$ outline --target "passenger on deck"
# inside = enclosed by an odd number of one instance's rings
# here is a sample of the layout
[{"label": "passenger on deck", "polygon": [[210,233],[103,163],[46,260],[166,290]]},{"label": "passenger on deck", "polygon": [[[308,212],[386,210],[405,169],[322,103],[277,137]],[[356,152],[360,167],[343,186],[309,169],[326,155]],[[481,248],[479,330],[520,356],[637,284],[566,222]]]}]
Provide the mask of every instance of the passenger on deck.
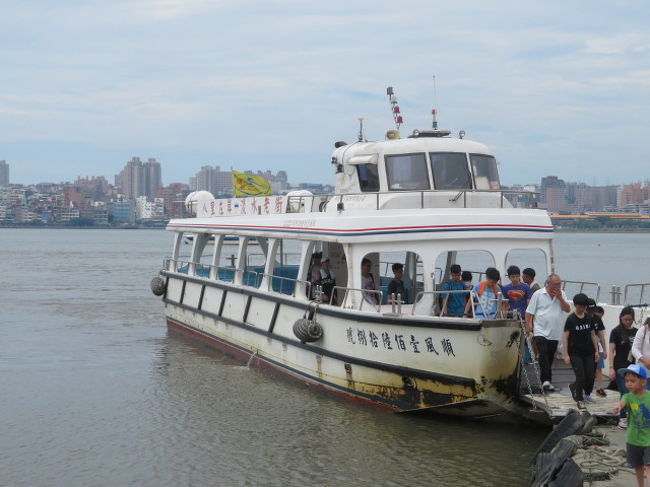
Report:
[{"label": "passenger on deck", "polygon": [[504,296],[508,299],[509,312],[509,316],[516,318],[523,318],[525,315],[526,309],[532,296],[531,288],[525,283],[521,281],[521,276],[519,267],[512,265],[507,270],[508,277],[511,282],[503,288]]},{"label": "passenger on deck", "polygon": [[[320,286],[322,290],[322,283],[321,278],[320,269],[316,267],[312,269],[311,274],[309,281],[310,285],[309,292],[309,299],[313,300],[319,298],[319,291],[318,287]],[[320,295],[322,300],[323,295]]]},{"label": "passenger on deck", "polygon": [[[646,370],[650,369],[650,318],[646,318],[643,326],[639,328],[639,329],[635,336],[632,347],[631,352],[636,361],[636,363],[643,366]],[[650,383],[646,384],[646,389],[650,389]]]},{"label": "passenger on deck", "polygon": [[540,379],[542,383],[542,388],[546,391],[555,391],[555,387],[551,384],[552,376],[552,365],[563,329],[563,313],[570,312],[570,306],[566,299],[566,295],[562,289],[562,282],[560,276],[556,274],[549,274],[545,286],[534,293],[526,310],[526,332],[534,334],[534,340],[537,350],[540,368]]},{"label": "passenger on deck", "polygon": [[325,256],[320,259],[320,268],[321,278],[323,279],[328,278],[335,279],[335,277],[334,273],[330,268],[330,258],[326,256]]},{"label": "passenger on deck", "polygon": [[[454,292],[456,293],[442,294],[439,296],[442,301],[442,315],[458,317],[462,317],[466,307],[468,297],[468,293],[460,292]],[[450,274],[451,278],[443,283],[441,290],[444,291],[467,291],[466,284],[461,281],[461,266],[457,264],[450,265]]]},{"label": "passenger on deck", "polygon": [[389,300],[393,299],[397,300],[399,294],[399,299],[404,303],[408,301],[408,296],[407,291],[404,286],[403,279],[403,264],[399,263],[393,263],[391,268],[395,277],[389,282],[387,292]]},{"label": "passenger on deck", "polygon": [[462,282],[464,283],[467,290],[471,290],[473,286],[473,277],[472,272],[468,271],[462,271],[461,278]]},{"label": "passenger on deck", "polygon": [[534,280],[536,273],[534,269],[530,268],[525,268],[522,274],[522,278],[523,282],[529,286],[531,290],[531,295],[542,287]]},{"label": "passenger on deck", "polygon": [[[491,318],[495,318],[498,310],[499,287],[498,282],[500,279],[500,273],[496,268],[490,267],[485,270],[485,280],[475,284],[473,288],[475,299],[475,313],[474,318],[478,319]],[[471,316],[471,307],[472,301],[468,299],[465,309],[464,316]]]},{"label": "passenger on deck", "polygon": [[329,257],[322,257],[320,263],[321,263],[320,274],[320,279],[323,293],[322,297],[322,301],[329,304],[336,305],[336,299],[333,295],[334,289],[336,285],[334,274],[329,267],[330,261]]},{"label": "passenger on deck", "polygon": [[321,266],[320,262],[322,257],[322,252],[314,252],[311,257],[310,264],[308,270],[308,274],[311,280],[311,278],[313,269],[317,269],[320,271]]},{"label": "passenger on deck", "polygon": [[563,335],[563,357],[565,364],[572,366],[576,380],[568,385],[573,398],[576,402],[578,409],[585,409],[584,401],[591,402],[596,402],[590,395],[593,389],[595,376],[595,363],[598,359],[598,353],[596,333],[591,320],[587,314],[588,298],[584,293],[574,295],[573,302],[576,310],[568,316],[565,323]]},{"label": "passenger on deck", "polygon": [[[624,375],[617,372],[628,367],[632,363],[628,358],[638,329],[633,326],[635,317],[635,312],[632,307],[626,306],[621,311],[619,317],[619,325],[612,329],[609,339],[609,353],[608,357],[609,367],[609,378],[616,381],[617,387],[621,395],[628,392],[625,383]],[[623,408],[620,413],[619,428],[623,429],[627,428],[627,421],[626,412]]]},{"label": "passenger on deck", "polygon": [[[371,260],[364,258],[361,263],[362,285],[362,289],[371,291],[375,291],[377,288],[375,282],[374,277],[370,271],[372,266]],[[373,305],[378,305],[377,293],[371,292],[363,292],[363,299],[367,302]]]},{"label": "passenger on deck", "polygon": [[596,304],[595,300],[590,297],[587,312],[590,317],[596,333],[598,341],[599,358],[596,364],[596,371],[595,380],[596,394],[602,397],[606,397],[606,393],[604,390],[603,377],[604,361],[607,357],[607,341],[605,335],[605,327],[601,317],[604,315],[604,309]]}]

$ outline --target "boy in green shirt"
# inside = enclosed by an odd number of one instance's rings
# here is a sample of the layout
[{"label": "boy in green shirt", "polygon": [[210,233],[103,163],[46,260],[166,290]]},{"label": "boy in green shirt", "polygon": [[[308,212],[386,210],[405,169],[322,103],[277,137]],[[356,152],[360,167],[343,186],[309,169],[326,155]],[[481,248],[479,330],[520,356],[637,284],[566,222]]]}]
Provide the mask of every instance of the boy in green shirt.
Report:
[{"label": "boy in green shirt", "polygon": [[622,408],[626,408],[628,416],[628,426],[626,436],[627,458],[628,462],[635,470],[638,487],[644,487],[644,474],[650,478],[650,392],[644,389],[647,378],[647,371],[638,364],[633,364],[624,369],[625,384],[629,391],[614,408],[613,412],[616,416]]}]

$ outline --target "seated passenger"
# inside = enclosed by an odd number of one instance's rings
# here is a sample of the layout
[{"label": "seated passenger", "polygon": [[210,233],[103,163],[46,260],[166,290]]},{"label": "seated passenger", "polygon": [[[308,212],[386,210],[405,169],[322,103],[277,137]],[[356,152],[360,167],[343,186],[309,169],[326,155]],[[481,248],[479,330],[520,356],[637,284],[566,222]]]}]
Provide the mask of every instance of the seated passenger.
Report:
[{"label": "seated passenger", "polygon": [[400,300],[404,303],[408,301],[408,293],[404,286],[403,279],[403,264],[399,263],[394,263],[392,266],[392,270],[394,274],[394,278],[389,282],[387,291],[389,302],[392,299],[398,300],[398,295],[400,295]]},{"label": "seated passenger", "polygon": [[311,257],[310,263],[308,269],[308,274],[311,280],[312,272],[314,269],[318,269],[320,272],[320,261],[322,257],[322,252],[314,252]]},{"label": "seated passenger", "polygon": [[[322,289],[322,284],[321,279],[320,268],[313,267],[311,273],[309,281],[310,285],[309,290],[309,299],[313,300],[320,297],[322,300],[322,296],[320,292]],[[321,289],[318,288],[321,287]]]},{"label": "seated passenger", "polygon": [[[442,314],[450,316],[461,317],[463,314],[466,306],[468,295],[467,293],[455,292],[457,293],[440,294],[440,298],[442,301]],[[441,290],[444,291],[467,291],[466,284],[461,281],[461,266],[457,264],[453,264],[450,268],[450,274],[451,278],[443,283]]]},{"label": "seated passenger", "polygon": [[465,285],[467,290],[471,290],[473,286],[472,281],[473,279],[472,272],[468,271],[463,271],[461,275],[461,279],[462,281]]},{"label": "seated passenger", "polygon": [[[377,289],[375,282],[374,277],[370,271],[372,264],[370,260],[364,257],[361,264],[362,284],[362,289],[367,290],[371,290],[373,291]],[[367,302],[373,305],[378,305],[378,297],[377,293],[371,292],[363,292],[363,299]]]},{"label": "seated passenger", "polygon": [[333,295],[334,289],[336,285],[334,274],[329,267],[330,261],[329,257],[322,257],[320,262],[321,266],[320,271],[320,284],[322,288],[322,302],[336,305],[336,299]]},{"label": "seated passenger", "polygon": [[320,268],[321,278],[323,279],[328,278],[335,279],[335,276],[333,272],[330,268],[330,258],[325,256],[320,259]]},{"label": "seated passenger", "polygon": [[508,277],[511,283],[503,287],[504,298],[505,296],[508,300],[509,310],[508,315],[515,318],[521,318],[525,317],[525,312],[532,295],[531,290],[527,283],[521,282],[521,275],[519,267],[512,265],[507,270]]},{"label": "seated passenger", "polygon": [[[500,274],[498,270],[492,267],[488,267],[485,273],[485,280],[475,284],[473,288],[474,294],[474,301],[475,313],[474,318],[478,319],[489,318],[495,318],[498,310],[499,287],[498,282],[500,279]],[[468,299],[465,309],[465,316],[471,317],[471,309],[472,301]]]}]

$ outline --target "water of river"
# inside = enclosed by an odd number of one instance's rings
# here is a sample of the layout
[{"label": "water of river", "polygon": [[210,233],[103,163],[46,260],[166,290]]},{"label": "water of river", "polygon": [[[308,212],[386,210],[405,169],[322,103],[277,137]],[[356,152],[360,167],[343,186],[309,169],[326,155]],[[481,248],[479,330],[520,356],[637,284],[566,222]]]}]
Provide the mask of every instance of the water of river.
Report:
[{"label": "water of river", "polygon": [[[393,414],[313,390],[236,361],[186,339],[167,333],[162,303],[149,292],[149,282],[171,249],[171,236],[162,231],[22,229],[0,230],[0,258],[2,263],[0,297],[0,486],[243,486],[266,485],[291,486],[315,485],[420,486],[526,486],[530,458],[547,432],[534,429]],[[606,284],[650,281],[650,270],[645,253],[650,246],[650,234],[558,234],[556,242],[556,263],[563,276]]]}]

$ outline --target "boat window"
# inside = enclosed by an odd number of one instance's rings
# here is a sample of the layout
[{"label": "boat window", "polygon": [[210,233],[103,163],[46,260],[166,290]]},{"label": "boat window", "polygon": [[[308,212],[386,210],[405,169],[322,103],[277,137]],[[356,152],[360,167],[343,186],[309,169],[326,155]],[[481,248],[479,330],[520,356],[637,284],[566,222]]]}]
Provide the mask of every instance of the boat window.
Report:
[{"label": "boat window", "polygon": [[[547,258],[545,252],[541,249],[511,249],[506,256],[505,267],[506,269],[513,265],[518,266],[522,272],[526,268],[531,268],[535,270],[535,281],[543,283],[548,275],[547,266]],[[508,284],[507,276],[505,276],[505,284]]]},{"label": "boat window", "polygon": [[361,191],[366,192],[374,192],[379,191],[379,182],[378,169],[376,164],[357,164],[357,169],[359,180],[360,187]]},{"label": "boat window", "polygon": [[284,239],[282,240],[275,256],[275,264],[273,270],[273,276],[271,279],[271,289],[276,292],[292,295],[295,289],[299,271],[302,242],[298,240],[290,239]]},{"label": "boat window", "polygon": [[250,286],[259,287],[261,283],[266,263],[266,256],[260,245],[260,242],[255,238],[249,238],[247,242],[246,253],[246,262],[243,279],[243,284]]},{"label": "boat window", "polygon": [[[436,290],[441,291],[447,289],[458,291],[469,289],[484,279],[486,268],[491,267],[497,267],[493,256],[490,252],[483,250],[471,250],[457,251],[453,249],[439,254],[435,262],[437,282]],[[458,316],[461,312],[465,298],[461,299],[451,294],[459,295],[464,293],[449,293],[449,296],[439,292],[436,297],[435,308],[437,314],[442,313],[448,316]],[[452,265],[459,265],[461,270],[461,284],[452,279],[451,272]],[[447,297],[447,304],[443,301]],[[501,283],[505,280],[502,276]]]},{"label": "boat window", "polygon": [[414,154],[389,155],[385,156],[388,179],[388,185],[390,190],[425,190],[430,188],[425,156],[423,153]]},{"label": "boat window", "polygon": [[434,189],[440,190],[451,189],[471,189],[471,179],[468,167],[465,153],[429,153],[434,181]]},{"label": "boat window", "polygon": [[237,261],[239,238],[237,235],[225,235],[218,259],[217,279],[224,281],[232,282],[234,279],[234,275],[237,265]]},{"label": "boat window", "polygon": [[[372,262],[371,273],[376,289],[382,291],[381,304],[390,304],[391,294],[395,295],[399,294],[403,305],[412,303],[416,295],[423,290],[423,278],[424,274],[422,260],[418,254],[408,251],[393,251],[391,252],[382,252],[369,254],[364,257]],[[396,270],[401,270],[401,284],[397,282],[391,283],[396,276]],[[369,301],[370,296],[366,296],[366,300]],[[364,281],[362,268],[362,282]]]},{"label": "boat window", "polygon": [[497,167],[495,157],[481,154],[470,154],[470,159],[474,176],[475,188],[481,190],[500,190],[500,185]]}]

